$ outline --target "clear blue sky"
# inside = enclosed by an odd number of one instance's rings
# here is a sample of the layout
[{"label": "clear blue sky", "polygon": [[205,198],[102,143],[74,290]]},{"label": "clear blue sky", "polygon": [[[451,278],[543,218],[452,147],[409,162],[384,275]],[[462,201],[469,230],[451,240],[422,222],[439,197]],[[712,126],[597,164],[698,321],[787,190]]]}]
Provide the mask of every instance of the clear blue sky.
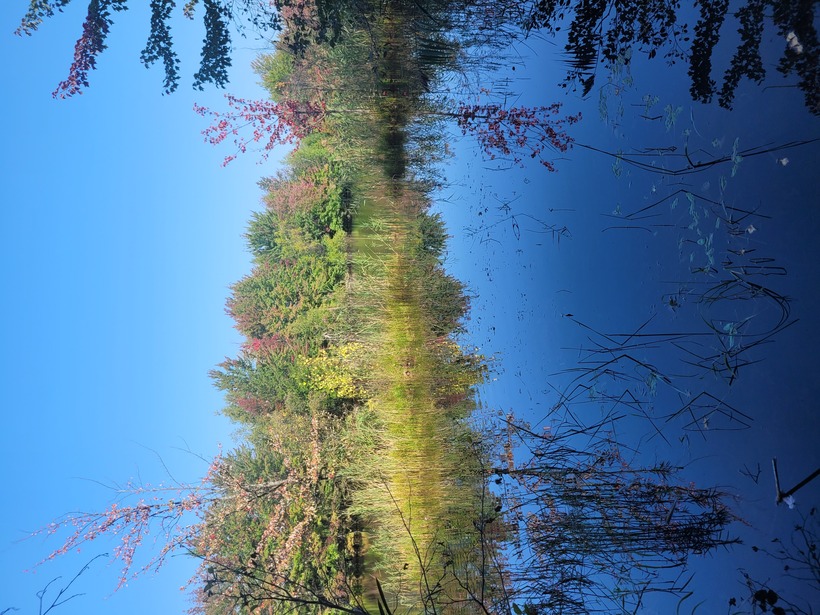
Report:
[{"label": "clear blue sky", "polygon": [[[176,40],[182,60],[182,83],[176,95],[161,96],[162,68],[148,71],[137,61],[148,31],[147,2],[136,2],[117,18],[87,94],[67,101],[52,100],[50,93],[67,72],[87,3],[76,2],[44,24],[32,39],[12,35],[29,2],[3,2],[0,8],[0,41],[5,71],[4,82],[0,244],[3,287],[1,389],[5,421],[1,434],[3,505],[0,509],[0,609],[15,605],[24,613],[37,613],[35,592],[57,574],[69,579],[88,558],[111,547],[92,547],[64,562],[43,566],[35,575],[22,573],[58,545],[40,540],[17,541],[66,511],[85,510],[108,503],[111,493],[89,480],[123,482],[132,477],[155,483],[165,479],[154,451],[183,479],[196,479],[206,470],[203,462],[176,449],[184,447],[207,457],[214,455],[220,442],[230,446],[232,427],[216,413],[221,403],[206,374],[216,363],[236,353],[240,339],[223,309],[229,286],[250,270],[241,235],[252,210],[260,208],[257,179],[274,171],[272,162],[260,167],[251,156],[222,169],[220,163],[228,151],[205,144],[200,134],[206,121],[192,112],[193,102],[222,109],[223,91],[194,92],[190,87],[201,45],[201,22],[177,21]],[[58,609],[59,614],[184,612],[184,596],[178,589],[192,571],[191,561],[155,578],[146,578],[111,596],[118,568],[98,561],[74,588],[88,594]],[[248,65],[261,43],[237,39],[231,92],[248,97],[263,96]]]}]

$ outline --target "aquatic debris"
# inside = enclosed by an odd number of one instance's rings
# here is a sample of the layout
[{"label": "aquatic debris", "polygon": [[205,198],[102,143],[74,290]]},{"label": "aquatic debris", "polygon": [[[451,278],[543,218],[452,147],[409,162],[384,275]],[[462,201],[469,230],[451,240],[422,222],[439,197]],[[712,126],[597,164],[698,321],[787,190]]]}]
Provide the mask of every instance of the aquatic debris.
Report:
[{"label": "aquatic debris", "polygon": [[731,172],[731,177],[735,177],[740,164],[743,160],[743,156],[738,153],[739,149],[739,137],[734,140],[731,156],[731,160],[733,164]]},{"label": "aquatic debris", "polygon": [[664,121],[667,132],[669,132],[676,124],[677,119],[682,110],[681,106],[674,107],[673,108],[671,104],[664,107],[665,119]]},{"label": "aquatic debris", "polygon": [[792,488],[786,491],[782,491],[780,487],[780,482],[776,458],[772,458],[772,467],[774,476],[776,496],[775,504],[784,502],[788,505],[790,509],[793,509],[796,503],[793,494],[810,482],[815,478],[820,475],[820,468],[817,469]]},{"label": "aquatic debris", "polygon": [[794,31],[792,31],[787,34],[786,39],[789,49],[798,55],[803,53],[803,47]]},{"label": "aquatic debris", "polygon": [[660,97],[647,94],[641,99],[645,107],[644,111],[646,115],[648,115],[652,107],[660,101]]}]

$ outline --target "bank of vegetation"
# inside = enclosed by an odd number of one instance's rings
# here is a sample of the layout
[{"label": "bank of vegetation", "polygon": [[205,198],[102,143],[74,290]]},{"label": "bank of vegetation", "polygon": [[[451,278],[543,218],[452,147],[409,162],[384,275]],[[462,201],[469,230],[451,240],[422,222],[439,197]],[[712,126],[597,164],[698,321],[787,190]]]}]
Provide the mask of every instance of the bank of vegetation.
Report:
[{"label": "bank of vegetation", "polygon": [[[278,174],[262,181],[265,209],[252,217],[246,237],[255,262],[252,273],[234,285],[227,307],[246,339],[240,354],[217,367],[211,376],[227,398],[225,413],[244,427],[246,443],[221,461],[234,485],[272,485],[256,497],[222,498],[208,507],[192,550],[202,561],[203,591],[194,591],[203,612],[369,611],[542,612],[580,613],[638,605],[646,590],[678,591],[677,575],[665,577],[653,571],[685,567],[686,557],[732,541],[724,532],[731,518],[719,492],[680,485],[671,466],[633,467],[609,434],[607,419],[595,425],[570,424],[558,414],[552,432],[534,431],[510,415],[480,424],[474,420],[475,390],[489,369],[484,358],[458,344],[470,303],[466,289],[443,270],[447,235],[439,216],[430,213],[431,195],[438,181],[435,163],[446,155],[445,121],[473,130],[490,157],[496,150],[516,161],[522,146],[535,159],[544,151],[521,127],[526,114],[491,105],[472,107],[441,93],[459,71],[471,70],[462,53],[472,44],[478,52],[490,49],[488,6],[390,2],[382,5],[355,5],[340,14],[333,40],[312,37],[323,18],[321,11],[287,21],[275,50],[257,61],[256,68],[275,105],[259,111],[240,101],[228,121],[250,120],[259,131],[247,137],[220,126],[214,140],[233,140],[240,151],[292,139],[297,145]],[[556,117],[544,132],[553,144],[560,142],[561,120]],[[470,39],[471,18],[486,20]]]}]

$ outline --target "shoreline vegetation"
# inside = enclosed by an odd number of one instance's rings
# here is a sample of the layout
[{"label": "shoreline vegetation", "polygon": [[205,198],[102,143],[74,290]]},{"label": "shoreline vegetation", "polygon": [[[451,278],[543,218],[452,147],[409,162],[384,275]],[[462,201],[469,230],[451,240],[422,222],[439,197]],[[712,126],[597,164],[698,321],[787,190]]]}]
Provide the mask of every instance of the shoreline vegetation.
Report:
[{"label": "shoreline vegetation", "polygon": [[[591,426],[553,424],[554,431],[535,432],[511,416],[482,429],[474,419],[475,388],[489,372],[486,359],[457,343],[470,307],[466,289],[442,268],[447,235],[439,217],[428,213],[437,182],[435,162],[447,157],[442,122],[455,119],[467,131],[480,124],[488,156],[499,152],[520,164],[522,148],[530,158],[542,157],[547,140],[560,153],[572,143],[560,131],[579,117],[543,121],[493,105],[471,108],[434,99],[427,92],[458,69],[460,49],[454,8],[432,2],[425,9],[393,1],[360,18],[368,29],[344,28],[333,45],[309,45],[295,54],[284,42],[255,65],[278,110],[284,105],[310,121],[286,128],[300,137],[285,172],[265,183],[267,210],[254,218],[247,236],[258,265],[235,289],[228,308],[249,340],[242,378],[229,377],[227,361],[213,376],[231,403],[226,412],[249,429],[253,460],[276,452],[313,477],[312,497],[276,495],[276,513],[256,519],[255,532],[225,538],[217,551],[201,550],[209,595],[202,596],[202,612],[231,612],[239,606],[253,612],[348,610],[359,612],[579,613],[638,605],[645,591],[680,591],[678,571],[689,555],[734,542],[725,532],[732,517],[719,491],[677,485],[673,467],[632,468],[606,431],[608,419]],[[254,109],[235,107],[240,118],[252,122],[258,132],[246,140],[232,131],[239,118],[209,134],[217,143],[234,138],[238,150],[282,141],[282,126],[261,122]],[[293,317],[282,321],[278,279],[323,280],[283,300]],[[208,513],[203,526],[223,525],[220,514]],[[312,263],[292,279],[289,271],[307,258]],[[542,132],[537,142],[526,131],[533,126]],[[677,571],[672,575],[657,574],[662,567]],[[281,40],[302,40],[285,32]],[[543,110],[555,117],[558,106]]]},{"label": "shoreline vegetation", "polygon": [[[574,145],[568,131],[581,117],[561,114],[560,105],[524,109],[454,97],[469,72],[481,73],[481,55],[504,54],[495,32],[513,27],[519,16],[493,13],[516,8],[511,3],[415,1],[288,3],[279,16],[282,30],[272,53],[259,57],[254,66],[271,101],[230,100],[230,112],[197,111],[215,121],[205,134],[212,143],[234,143],[237,154],[256,148],[265,153],[281,143],[295,144],[280,173],[260,181],[265,207],[250,219],[246,237],[254,269],[232,287],[227,309],[245,340],[238,354],[215,367],[210,376],[226,398],[224,413],[239,426],[243,442],[215,460],[202,484],[182,487],[172,499],[137,486],[138,504],[115,506],[99,515],[61,520],[48,531],[79,527],[52,557],[109,532],[128,538],[114,555],[123,561],[123,578],[157,567],[172,554],[183,550],[203,562],[191,587],[194,613],[468,613],[534,615],[542,613],[637,612],[646,596],[660,592],[686,598],[688,556],[735,544],[728,528],[735,520],[723,491],[685,483],[678,468],[665,461],[643,466],[617,437],[620,408],[638,401],[612,397],[610,410],[590,421],[571,411],[576,389],[591,395],[599,376],[617,378],[634,349],[645,343],[639,333],[596,334],[602,360],[580,370],[544,425],[535,428],[511,414],[486,416],[477,405],[476,390],[492,370],[490,360],[460,343],[471,303],[467,289],[443,268],[448,235],[440,216],[431,213],[432,196],[442,181],[438,163],[448,158],[445,124],[476,137],[484,155],[517,166],[534,159],[552,172],[557,157]],[[774,301],[784,314],[771,331],[759,333],[759,344],[791,323],[786,300],[738,273],[730,290],[719,286],[703,295],[713,303],[743,291]],[[133,558],[152,524],[159,525],[166,545],[143,569]],[[648,388],[672,382],[649,363],[632,361]],[[747,363],[730,347],[719,370],[729,379]],[[553,3],[540,3],[531,23],[546,27]],[[575,77],[588,92],[591,77],[576,63]],[[710,241],[692,240],[709,257]],[[727,212],[726,227],[745,220]],[[653,340],[679,341],[680,335],[658,335]],[[736,150],[726,162],[740,164]]]}]

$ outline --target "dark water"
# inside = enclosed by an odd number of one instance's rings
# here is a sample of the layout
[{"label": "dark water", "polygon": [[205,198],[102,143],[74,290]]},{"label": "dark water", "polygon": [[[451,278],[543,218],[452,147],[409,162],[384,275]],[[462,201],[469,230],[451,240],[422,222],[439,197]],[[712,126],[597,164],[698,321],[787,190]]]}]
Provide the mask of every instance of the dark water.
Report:
[{"label": "dark water", "polygon": [[[806,612],[820,603],[815,564],[813,581],[797,581],[806,575],[752,547],[778,551],[777,539],[788,543],[818,501],[820,479],[794,492],[793,508],[776,503],[771,459],[777,458],[782,491],[787,491],[820,467],[818,401],[820,386],[814,355],[820,336],[816,313],[820,288],[818,168],[820,144],[777,150],[676,176],[634,168],[611,157],[577,147],[557,163],[557,174],[534,168],[489,169],[466,140],[461,140],[451,176],[458,185],[444,190],[442,208],[454,236],[450,269],[477,293],[468,341],[497,358],[495,380],[482,387],[481,396],[488,411],[514,411],[542,426],[558,420],[552,409],[564,393],[570,398],[565,407],[590,421],[616,411],[618,436],[632,444],[636,461],[668,460],[683,467],[682,477],[700,487],[718,486],[729,492],[737,519],[729,531],[744,544],[692,559],[692,596],[681,603],[681,612],[707,612],[725,612],[734,596],[740,606],[728,612],[751,612],[745,570],[759,587],[771,587]],[[691,101],[685,65],[670,66],[635,54],[629,72],[613,78],[603,69],[586,99],[556,87],[566,68],[559,48],[549,41],[531,40],[517,47],[524,65],[513,59],[501,72],[526,105],[562,101],[567,112],[583,111],[584,119],[573,134],[577,141],[613,153],[688,146],[691,162],[704,162],[752,148],[767,148],[820,136],[820,121],[807,111],[800,90],[765,86],[789,84],[772,68],[787,42],[771,27],[764,32],[764,61],[769,75],[762,85],[741,81],[732,111]],[[715,67],[727,66],[735,34],[728,24],[715,56]],[[650,598],[642,612],[673,613],[677,600]],[[641,159],[656,167],[685,168],[667,154]],[[611,396],[623,397],[632,403],[614,404]]]}]

